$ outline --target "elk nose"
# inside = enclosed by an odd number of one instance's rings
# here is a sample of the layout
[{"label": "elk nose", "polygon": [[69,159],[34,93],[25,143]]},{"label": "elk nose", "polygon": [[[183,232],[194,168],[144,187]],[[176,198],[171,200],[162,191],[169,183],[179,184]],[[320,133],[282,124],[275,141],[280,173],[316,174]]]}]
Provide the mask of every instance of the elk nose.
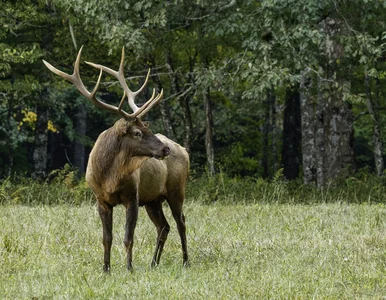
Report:
[{"label": "elk nose", "polygon": [[163,156],[165,157],[169,155],[170,153],[170,148],[166,146],[165,146],[162,151],[163,151]]}]

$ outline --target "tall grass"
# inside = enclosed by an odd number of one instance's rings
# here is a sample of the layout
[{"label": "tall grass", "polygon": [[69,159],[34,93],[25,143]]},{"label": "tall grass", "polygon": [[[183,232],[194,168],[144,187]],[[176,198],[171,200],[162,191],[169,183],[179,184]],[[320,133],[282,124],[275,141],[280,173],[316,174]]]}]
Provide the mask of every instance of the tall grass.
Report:
[{"label": "tall grass", "polygon": [[103,253],[101,239],[101,225],[95,206],[88,203],[77,205],[0,205],[0,273],[0,299],[268,299],[292,298],[297,299],[380,299],[386,295],[386,207],[382,204],[334,204],[330,203],[310,205],[288,204],[232,204],[222,205],[220,200],[209,206],[199,201],[187,201],[185,208],[191,267],[183,268],[179,237],[169,210],[165,207],[166,216],[172,228],[159,266],[151,269],[150,262],[155,244],[155,228],[141,208],[135,236],[134,253],[134,271],[129,273],[125,267],[125,254],[123,244],[124,222],[124,210],[118,207],[114,210],[114,237],[112,253],[112,270],[110,276],[102,273]]},{"label": "tall grass", "polygon": [[[205,174],[198,176],[191,177],[187,188],[187,198],[205,204],[220,202],[224,204],[244,204],[267,203],[299,204],[333,203],[337,202],[352,203],[385,203],[386,187],[385,178],[381,178],[365,173],[361,173],[356,177],[349,178],[337,185],[331,184],[321,190],[311,185],[304,185],[299,181],[286,181],[280,172],[270,181],[259,178],[230,178],[221,172],[212,178]],[[55,179],[48,182],[39,183],[27,178],[7,179],[0,181],[0,204],[25,204],[30,205],[49,204],[69,204],[94,203],[93,196],[84,179],[78,180],[73,172],[65,170],[57,173]]]},{"label": "tall grass", "polygon": [[221,173],[213,177],[209,177],[205,175],[199,177],[191,178],[188,188],[188,195],[205,203],[214,203],[220,201],[221,203],[236,204],[270,203],[297,204],[336,203],[336,202],[355,203],[386,203],[386,183],[385,178],[381,178],[367,173],[360,173],[355,177],[351,177],[337,184],[332,183],[323,188],[317,188],[312,185],[304,185],[299,180],[293,181],[289,181],[285,180],[280,170],[272,180],[265,180],[261,178],[229,178],[225,174]]},{"label": "tall grass", "polygon": [[111,275],[102,274],[102,259],[101,226],[92,193],[83,180],[77,181],[72,172],[64,172],[48,183],[40,183],[24,178],[0,181],[0,299],[264,299],[268,298],[323,299],[344,299],[363,298],[380,299],[386,295],[386,208],[384,203],[385,187],[382,179],[366,176],[348,179],[339,187],[333,185],[321,190],[283,179],[280,173],[270,182],[260,179],[231,179],[220,173],[212,178],[205,176],[191,178],[187,191],[185,208],[191,268],[183,268],[179,237],[169,210],[165,207],[166,216],[172,228],[160,265],[156,268],[149,268],[155,244],[155,228],[142,208],[135,235],[134,256],[134,271],[130,273],[126,271],[123,238],[125,218],[123,208],[117,207],[114,211],[114,237]]},{"label": "tall grass", "polygon": [[58,178],[51,182],[40,182],[27,178],[21,178],[13,179],[7,178],[7,179],[0,181],[0,204],[16,204],[37,205],[46,204],[44,205],[63,204],[73,204],[78,205],[82,203],[90,203],[94,201],[92,193],[84,179],[79,181],[77,181],[67,178]]}]

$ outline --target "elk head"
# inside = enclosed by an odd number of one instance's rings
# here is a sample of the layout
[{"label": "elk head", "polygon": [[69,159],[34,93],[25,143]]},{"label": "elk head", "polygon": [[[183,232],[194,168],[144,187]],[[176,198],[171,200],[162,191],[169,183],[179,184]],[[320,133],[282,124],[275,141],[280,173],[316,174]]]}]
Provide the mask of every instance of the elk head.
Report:
[{"label": "elk head", "polygon": [[[150,73],[150,68],[147,74],[145,81],[141,87],[135,92],[131,91],[126,82],[123,71],[124,65],[124,48],[122,48],[122,53],[120,65],[118,71],[116,71],[102,65],[86,62],[88,64],[100,70],[100,73],[96,84],[93,90],[89,92],[81,80],[79,69],[81,54],[83,45],[78,53],[74,66],[74,70],[72,75],[62,72],[44,60],[42,61],[50,71],[63,78],[73,83],[81,93],[91,102],[98,107],[116,114],[123,118],[115,123],[113,132],[116,134],[116,138],[120,138],[119,145],[126,147],[122,149],[132,150],[129,153],[133,156],[147,156],[161,159],[170,154],[170,149],[161,142],[151,131],[146,123],[141,121],[141,118],[155,105],[163,98],[163,89],[157,96],[154,88],[151,98],[139,108],[135,103],[135,98],[145,87],[148,81]],[[97,98],[96,94],[99,87],[103,71],[115,77],[119,82],[124,92],[121,100],[118,106],[114,106],[106,103]],[[128,101],[129,105],[133,112],[130,114],[122,109],[123,104],[126,97]]]},{"label": "elk head", "polygon": [[119,144],[121,149],[126,153],[130,153],[131,156],[142,156],[153,157],[158,159],[162,159],[170,154],[170,149],[161,142],[152,132],[148,127],[148,122],[144,122],[137,118],[132,121],[128,121],[121,119],[115,123],[113,128],[117,137],[120,141]]}]

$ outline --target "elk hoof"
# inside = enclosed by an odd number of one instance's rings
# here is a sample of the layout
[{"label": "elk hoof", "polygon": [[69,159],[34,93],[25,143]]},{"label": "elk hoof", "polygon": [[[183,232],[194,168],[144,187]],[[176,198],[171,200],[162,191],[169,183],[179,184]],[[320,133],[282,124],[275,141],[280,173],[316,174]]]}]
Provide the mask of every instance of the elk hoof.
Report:
[{"label": "elk hoof", "polygon": [[190,267],[190,262],[187,260],[183,262],[183,266],[186,267]]},{"label": "elk hoof", "polygon": [[152,260],[151,265],[152,268],[159,266],[158,265],[155,260]]},{"label": "elk hoof", "polygon": [[131,263],[127,265],[127,269],[129,272],[133,272],[133,266]]},{"label": "elk hoof", "polygon": [[109,274],[110,274],[110,266],[106,265],[104,265],[103,268],[104,273]]}]

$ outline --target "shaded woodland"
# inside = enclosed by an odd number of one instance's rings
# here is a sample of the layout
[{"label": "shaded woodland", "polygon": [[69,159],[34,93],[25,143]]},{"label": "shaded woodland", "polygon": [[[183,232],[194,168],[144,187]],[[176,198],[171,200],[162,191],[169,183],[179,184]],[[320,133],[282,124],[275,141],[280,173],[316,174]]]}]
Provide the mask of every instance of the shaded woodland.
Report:
[{"label": "shaded woodland", "polygon": [[[89,153],[98,135],[116,121],[118,117],[94,107],[69,83],[49,72],[42,63],[42,59],[71,74],[78,49],[84,44],[82,60],[118,68],[122,46],[126,49],[125,72],[128,85],[137,89],[142,83],[150,67],[151,78],[142,101],[150,98],[152,89],[164,90],[164,100],[147,115],[153,131],[162,133],[186,147],[190,153],[192,174],[223,172],[231,177],[273,178],[279,171],[289,180],[297,179],[306,184],[314,184],[319,187],[348,178],[360,170],[382,176],[384,172],[385,107],[386,35],[386,1],[319,1],[315,0],[217,1],[122,1],[90,0],[22,1],[3,1],[0,16],[0,47],[2,54],[0,66],[0,179],[20,175],[45,179],[53,171],[68,165],[84,174]],[[105,102],[118,105],[123,93],[115,79],[105,74],[98,96]],[[94,87],[99,72],[82,62],[80,69],[83,80],[89,88]]]}]

